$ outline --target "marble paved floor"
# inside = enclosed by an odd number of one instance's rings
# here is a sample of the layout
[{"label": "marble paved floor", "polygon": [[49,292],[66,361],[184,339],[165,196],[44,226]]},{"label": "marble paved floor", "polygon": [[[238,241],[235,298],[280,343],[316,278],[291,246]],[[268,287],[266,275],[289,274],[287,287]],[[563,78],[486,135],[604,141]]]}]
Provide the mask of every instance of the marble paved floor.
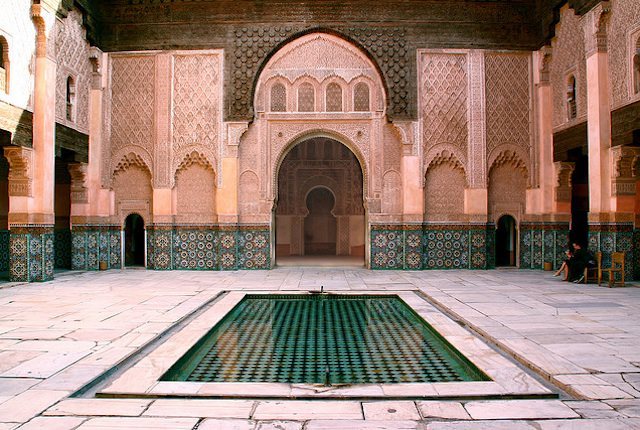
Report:
[{"label": "marble paved floor", "polygon": [[[181,429],[491,429],[526,430],[569,429],[640,429],[640,287],[612,288],[562,283],[547,272],[517,270],[392,272],[347,268],[341,269],[284,267],[269,271],[219,272],[158,272],[139,270],[58,274],[55,281],[39,284],[7,285],[0,289],[0,430],[17,428],[46,430]],[[329,291],[417,290],[452,317],[563,391],[559,399],[489,400],[386,400],[382,401],[130,398],[67,398],[71,394],[130,355],[223,290],[318,290],[322,284]]]}]

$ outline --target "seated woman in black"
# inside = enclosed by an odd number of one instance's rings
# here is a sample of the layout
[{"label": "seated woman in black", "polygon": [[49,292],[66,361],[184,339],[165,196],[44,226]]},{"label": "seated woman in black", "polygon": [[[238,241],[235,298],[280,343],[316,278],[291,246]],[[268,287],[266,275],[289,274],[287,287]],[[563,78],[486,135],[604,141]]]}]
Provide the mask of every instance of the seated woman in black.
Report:
[{"label": "seated woman in black", "polygon": [[563,280],[578,283],[582,282],[584,278],[584,270],[587,265],[589,259],[589,255],[586,249],[583,249],[579,244],[574,242],[572,245],[574,250],[570,259],[569,259],[565,268],[565,276]]}]

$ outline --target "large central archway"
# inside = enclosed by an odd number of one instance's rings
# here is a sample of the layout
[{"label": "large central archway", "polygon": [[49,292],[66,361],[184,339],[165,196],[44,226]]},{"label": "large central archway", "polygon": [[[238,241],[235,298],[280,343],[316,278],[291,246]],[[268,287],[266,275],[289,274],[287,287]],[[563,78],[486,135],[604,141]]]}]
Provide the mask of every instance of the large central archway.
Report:
[{"label": "large central archway", "polygon": [[312,137],[301,142],[293,147],[283,159],[278,172],[278,196],[276,210],[276,265],[364,265],[365,245],[365,213],[363,203],[363,173],[359,161],[349,148],[336,140],[326,137]]}]

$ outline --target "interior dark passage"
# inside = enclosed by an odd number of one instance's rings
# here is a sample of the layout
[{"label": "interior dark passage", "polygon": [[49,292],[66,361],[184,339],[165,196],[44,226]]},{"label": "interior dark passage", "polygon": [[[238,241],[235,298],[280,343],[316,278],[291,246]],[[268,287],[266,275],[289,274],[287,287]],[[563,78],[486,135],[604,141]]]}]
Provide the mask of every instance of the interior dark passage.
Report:
[{"label": "interior dark passage", "polygon": [[126,217],[125,224],[125,266],[145,266],[145,249],[144,242],[145,236],[144,231],[144,219],[139,215],[134,213]]},{"label": "interior dark passage", "polygon": [[336,255],[336,219],[332,212],[335,204],[335,200],[332,193],[327,188],[315,188],[308,195],[306,201],[307,208],[309,212],[304,221],[304,247],[306,255]]},{"label": "interior dark passage", "polygon": [[516,254],[517,232],[516,221],[511,215],[503,215],[498,221],[496,235],[496,266],[516,266]]}]

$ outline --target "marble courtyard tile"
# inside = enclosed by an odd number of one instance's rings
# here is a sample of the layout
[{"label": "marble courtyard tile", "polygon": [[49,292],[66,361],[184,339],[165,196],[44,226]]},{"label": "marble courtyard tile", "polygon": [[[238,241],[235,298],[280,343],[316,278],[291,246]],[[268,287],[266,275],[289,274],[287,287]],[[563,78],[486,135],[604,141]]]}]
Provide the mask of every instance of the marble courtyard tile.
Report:
[{"label": "marble courtyard tile", "polygon": [[70,394],[69,392],[63,391],[40,390],[35,389],[28,390],[18,395],[7,401],[0,404],[0,422],[25,422],[37,415],[50,406]]},{"label": "marble courtyard tile", "polygon": [[198,427],[198,430],[254,430],[256,425],[254,421],[234,419],[206,419],[202,421]]},{"label": "marble courtyard tile", "polygon": [[463,406],[474,420],[500,419],[539,419],[562,418],[579,418],[579,415],[570,408],[560,401],[556,400],[506,400],[502,401],[470,401]]},{"label": "marble courtyard tile", "polygon": [[133,429],[138,430],[193,430],[199,421],[195,418],[161,418],[135,417],[102,417],[100,418],[94,418],[87,421],[77,428],[77,430],[129,430]]},{"label": "marble courtyard tile", "polygon": [[81,352],[59,353],[46,353],[24,362],[0,374],[0,377],[15,377],[38,378],[48,378],[88,355],[88,351],[79,351]]},{"label": "marble courtyard tile", "polygon": [[50,408],[42,414],[46,416],[140,416],[152,401],[152,399],[85,399],[80,398],[76,399],[69,399],[63,400]]},{"label": "marble courtyard tile", "polygon": [[368,420],[364,421],[360,420],[310,420],[306,425],[305,430],[334,430],[338,429],[343,430],[423,430],[427,428],[426,425],[416,421],[404,420]]},{"label": "marble courtyard tile", "polygon": [[256,408],[252,418],[258,420],[269,420],[274,419],[297,420],[330,419],[364,419],[360,403],[352,401],[261,401]]},{"label": "marble courtyard tile", "polygon": [[176,417],[237,418],[249,418],[255,403],[254,401],[238,400],[181,399],[160,399],[153,402],[149,408],[144,412],[144,416]]},{"label": "marble courtyard tile", "polygon": [[464,408],[462,404],[458,402],[448,401],[419,401],[417,405],[423,417],[427,419],[431,418],[435,418],[455,420],[469,420],[471,418]]},{"label": "marble courtyard tile", "polygon": [[31,420],[19,428],[21,430],[67,430],[74,429],[80,425],[80,424],[88,419],[84,417],[36,417]]},{"label": "marble courtyard tile", "polygon": [[362,405],[364,412],[365,420],[420,420],[420,415],[413,401],[381,401],[379,402],[363,402]]},{"label": "marble courtyard tile", "polygon": [[41,379],[21,378],[0,378],[0,396],[15,396],[27,390],[38,383],[42,381]]}]

